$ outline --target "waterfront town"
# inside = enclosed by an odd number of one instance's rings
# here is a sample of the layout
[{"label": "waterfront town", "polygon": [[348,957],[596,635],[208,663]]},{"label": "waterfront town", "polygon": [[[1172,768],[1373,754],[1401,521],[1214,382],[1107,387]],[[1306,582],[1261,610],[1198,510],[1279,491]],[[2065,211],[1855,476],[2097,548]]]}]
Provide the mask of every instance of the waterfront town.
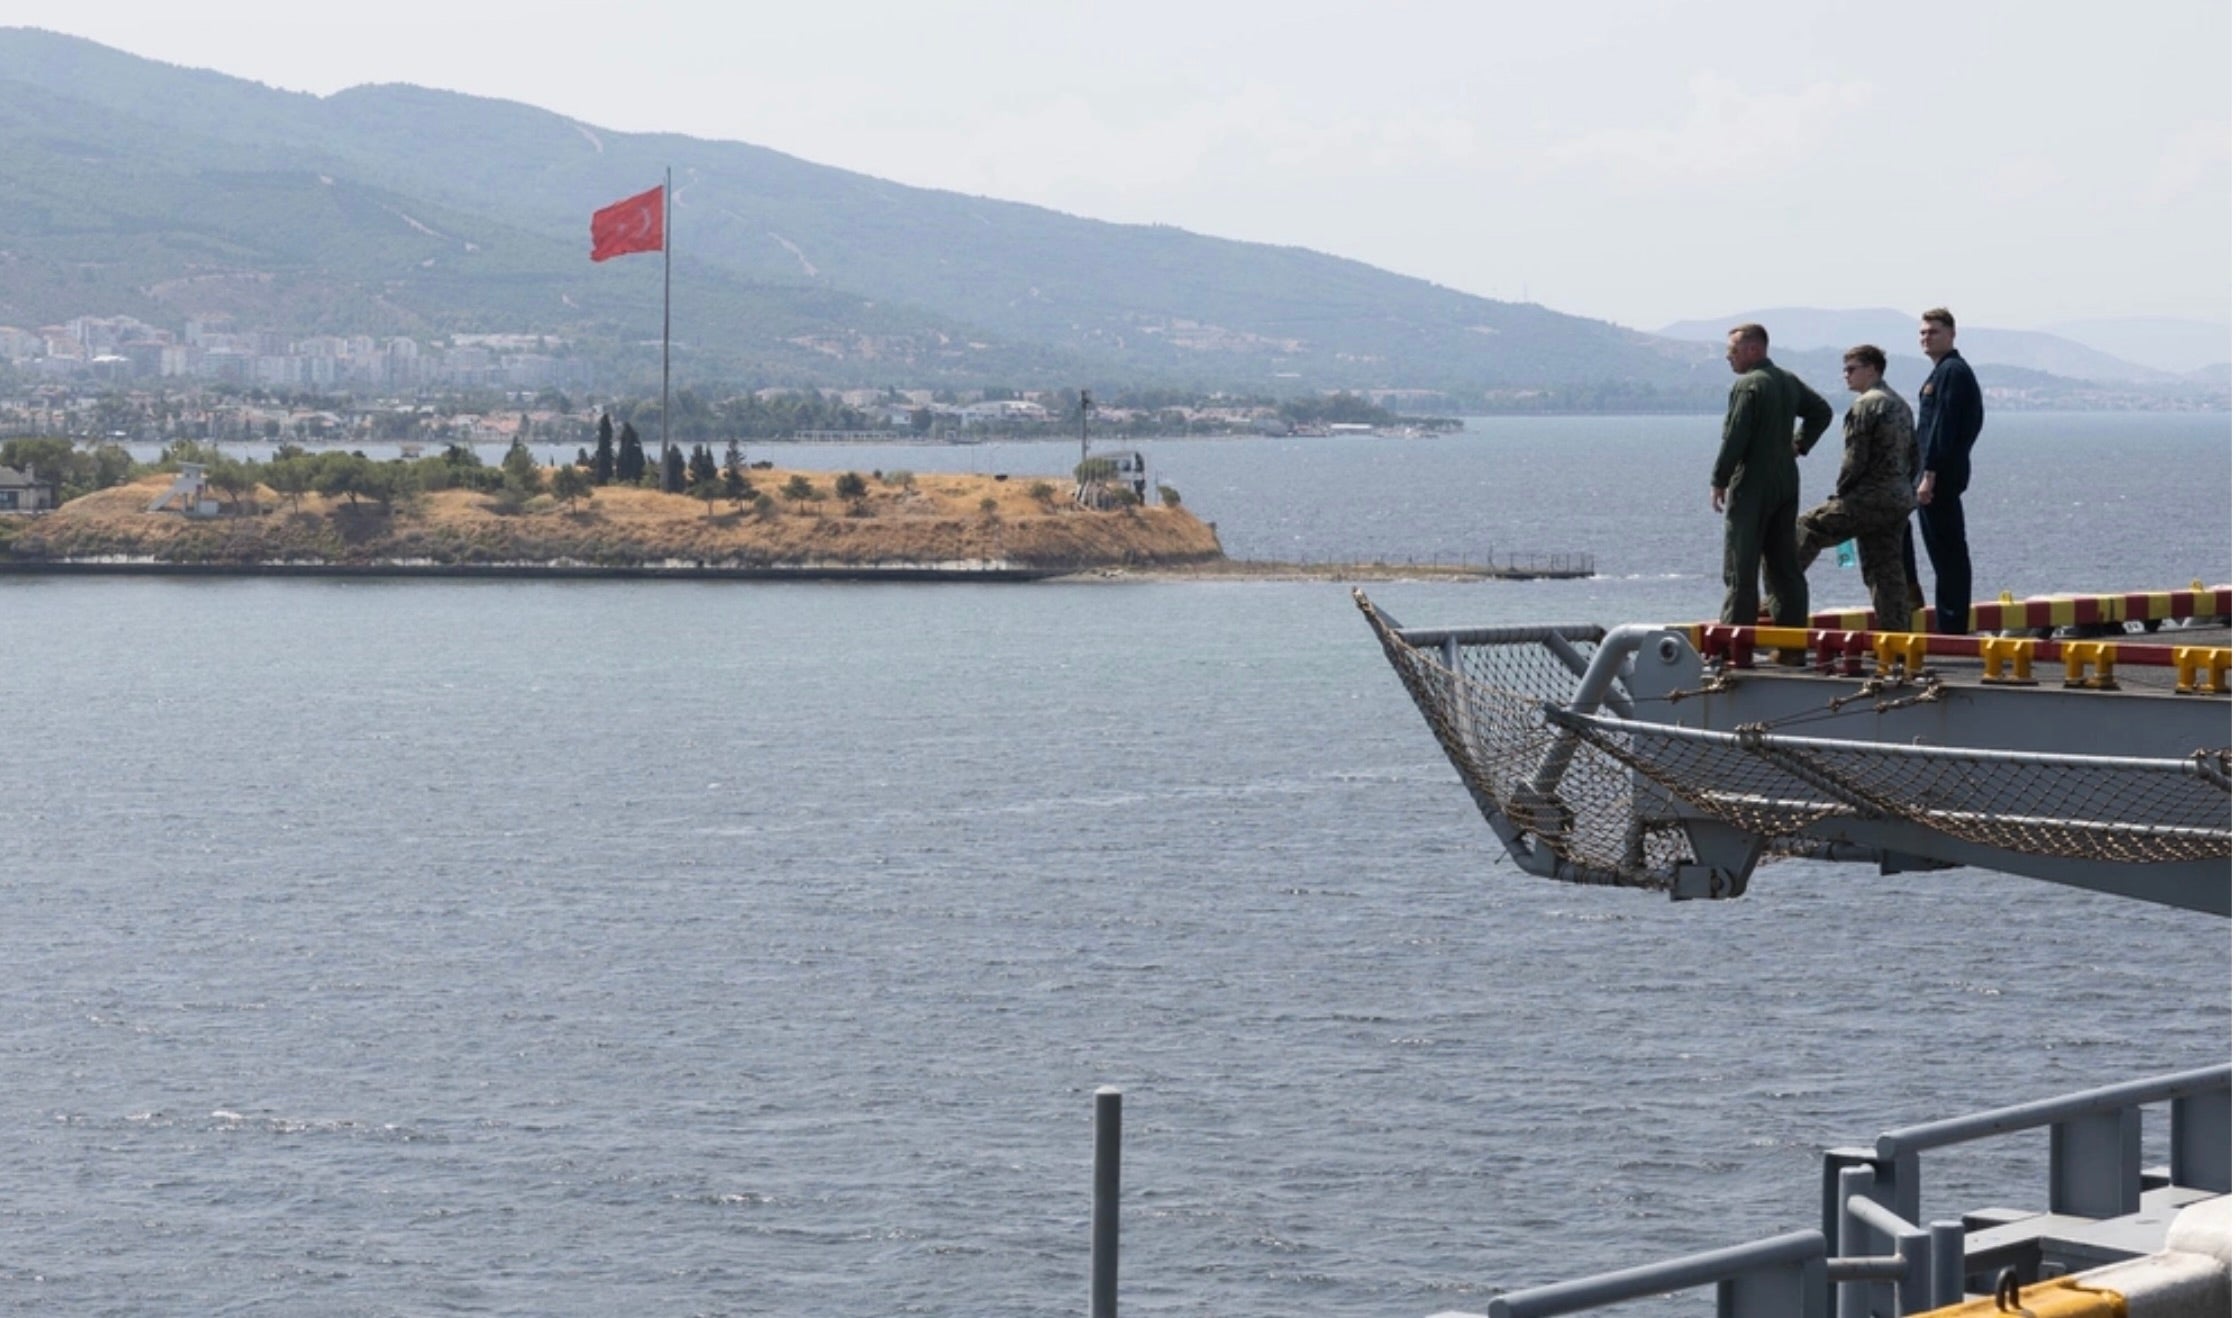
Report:
[{"label": "waterfront town", "polygon": [[582,389],[588,382],[588,365],[570,355],[565,341],[531,334],[457,334],[441,345],[425,345],[415,338],[329,335],[296,338],[266,330],[243,330],[222,319],[188,318],[181,334],[126,316],[85,316],[36,330],[0,325],[0,362],[27,380],[115,385],[153,381],[195,381],[284,390],[411,390],[424,387],[492,388],[510,390],[555,387]]},{"label": "waterfront town", "polygon": [[[319,336],[296,338],[194,318],[181,335],[122,316],[84,317],[34,331],[0,325],[0,436],[159,445],[177,440],[347,446],[362,444],[588,444],[600,411],[657,425],[657,397],[597,387],[593,367],[565,339],[535,334],[454,334],[430,343],[409,337]],[[1078,390],[757,388],[714,397],[685,386],[671,398],[673,434],[684,442],[918,439],[933,442],[1076,434],[1081,421]],[[1329,433],[1457,428],[1456,420],[1426,421],[1399,414],[1449,401],[1434,391],[1385,390],[1280,401],[1152,390],[1090,402],[1089,424],[1096,435]]]},{"label": "waterfront town", "polygon": [[[587,445],[600,412],[650,428],[659,422],[657,389],[615,383],[625,372],[564,337],[534,333],[455,333],[429,338],[356,334],[295,336],[218,317],[190,317],[179,332],[129,316],[86,316],[34,329],[0,324],[0,438],[50,437],[153,446],[177,441],[291,443],[308,446],[495,444]],[[671,434],[682,443],[908,440],[951,442],[1078,435],[1082,420],[1079,389],[946,388],[715,387],[681,381],[670,398]],[[1455,412],[1572,411],[1543,390],[1500,391],[1467,408],[1443,391],[1401,388],[1254,396],[1149,388],[1093,396],[1085,419],[1097,436],[1381,434],[1403,436],[1460,428]],[[2029,373],[2030,380],[1983,389],[1995,409],[2151,410],[2226,405],[2226,394],[2171,395],[2101,387]]]}]

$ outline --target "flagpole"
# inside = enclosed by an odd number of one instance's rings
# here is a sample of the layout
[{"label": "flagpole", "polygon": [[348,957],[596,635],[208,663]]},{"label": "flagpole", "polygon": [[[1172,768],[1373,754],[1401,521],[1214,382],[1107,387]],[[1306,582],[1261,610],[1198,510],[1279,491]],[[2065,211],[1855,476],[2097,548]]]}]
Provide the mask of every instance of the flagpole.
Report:
[{"label": "flagpole", "polygon": [[671,315],[672,259],[672,167],[664,170],[662,205],[663,271],[663,332],[661,433],[662,447],[662,485],[664,489],[668,467],[669,445],[669,364]]}]

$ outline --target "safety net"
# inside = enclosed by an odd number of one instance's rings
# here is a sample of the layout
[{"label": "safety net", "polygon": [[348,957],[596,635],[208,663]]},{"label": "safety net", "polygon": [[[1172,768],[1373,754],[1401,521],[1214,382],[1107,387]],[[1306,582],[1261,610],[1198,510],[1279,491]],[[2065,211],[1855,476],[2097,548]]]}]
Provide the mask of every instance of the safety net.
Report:
[{"label": "safety net", "polygon": [[2022,855],[2137,864],[2227,859],[2230,853],[2230,750],[2209,747],[2175,760],[2049,755],[1776,735],[1762,729],[1700,731],[1629,717],[1628,693],[1617,680],[1595,713],[1570,711],[1580,674],[1601,641],[1598,628],[1513,628],[1403,632],[1361,593],[1356,599],[1404,685],[1483,812],[1509,845],[1559,857],[1558,878],[1663,890],[1677,866],[1693,860],[1680,818],[1703,816],[1764,839],[1771,852],[1822,853],[1827,820],[1900,820],[1961,841]]}]

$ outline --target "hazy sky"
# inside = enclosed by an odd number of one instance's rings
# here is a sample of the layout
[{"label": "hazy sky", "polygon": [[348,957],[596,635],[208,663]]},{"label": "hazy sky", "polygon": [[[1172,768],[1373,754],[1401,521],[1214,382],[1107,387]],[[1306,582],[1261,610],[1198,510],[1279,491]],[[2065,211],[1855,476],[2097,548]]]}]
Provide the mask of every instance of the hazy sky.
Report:
[{"label": "hazy sky", "polygon": [[854,0],[729,6],[650,0],[600,6],[389,0],[377,5],[101,0],[4,18],[79,34],[134,53],[317,93],[366,82],[404,82],[526,102],[611,128],[740,140],[907,183],[1030,202],[1081,215],[1320,249],[1468,291],[1646,327],[1762,306],[1952,306],[1962,322],[2027,328],[2083,316],[2174,315],[2226,320],[2231,303],[2231,36],[2228,0],[1888,0],[1719,6],[1638,0],[1560,5],[1483,0],[1126,1]]}]

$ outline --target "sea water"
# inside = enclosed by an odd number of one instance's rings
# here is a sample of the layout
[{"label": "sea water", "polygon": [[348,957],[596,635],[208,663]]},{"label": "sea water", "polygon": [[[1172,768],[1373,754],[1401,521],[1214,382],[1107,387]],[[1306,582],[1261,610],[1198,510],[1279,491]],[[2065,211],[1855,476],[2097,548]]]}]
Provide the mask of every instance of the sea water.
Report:
[{"label": "sea water", "polygon": [[[2227,922],[1973,870],[1882,879],[1866,866],[1770,865],[1741,902],[1689,904],[1526,879],[1506,862],[1337,583],[1093,582],[1006,586],[0,579],[0,706],[9,712],[0,807],[0,955],[10,970],[0,1042],[0,1310],[44,1313],[1051,1314],[1085,1306],[1094,1088],[1125,1090],[1122,1304],[1128,1313],[1427,1315],[1529,1285],[1815,1225],[1818,1150],[1895,1126],[2229,1057]],[[1318,558],[1591,552],[1603,575],[1576,582],[1370,584],[1375,599],[1409,624],[1696,618],[1716,607],[1718,527],[1705,491],[1714,419],[1497,421],[1437,439],[1172,440],[1140,445],[1238,556]],[[1980,590],[2160,587],[2229,579],[2228,417],[1994,417],[1969,503]],[[2040,1203],[2046,1156],[2039,1134],[1928,1156],[1926,1213]],[[1077,452],[1061,444],[835,452],[817,465],[1062,473]],[[1818,603],[1862,602],[1861,581],[1824,563]],[[1830,488],[1830,450],[1804,463],[1805,492]],[[1641,1312],[1706,1312],[1702,1294]]]}]

